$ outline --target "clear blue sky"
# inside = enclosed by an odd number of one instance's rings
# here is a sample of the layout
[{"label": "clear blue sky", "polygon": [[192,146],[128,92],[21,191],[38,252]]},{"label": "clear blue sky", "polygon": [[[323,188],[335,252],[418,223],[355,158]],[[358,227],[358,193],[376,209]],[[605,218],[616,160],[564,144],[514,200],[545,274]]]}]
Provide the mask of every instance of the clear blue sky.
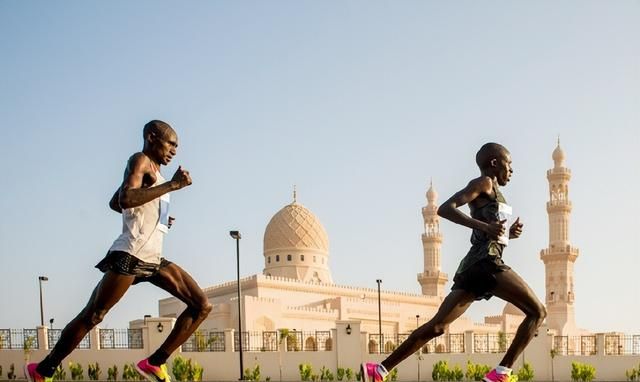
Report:
[{"label": "clear blue sky", "polygon": [[[142,124],[155,117],[170,122],[181,136],[178,156],[164,172],[169,177],[179,163],[192,172],[194,185],[172,195],[172,213],[178,220],[165,241],[166,256],[185,267],[203,287],[235,279],[235,246],[227,231],[238,228],[243,233],[241,274],[246,276],[263,271],[262,242],[265,227],[272,215],[291,200],[292,184],[298,184],[299,201],[317,214],[329,234],[332,275],[338,284],[375,287],[375,278],[383,279],[383,289],[420,293],[415,275],[422,270],[421,209],[431,177],[442,201],[478,174],[473,161],[477,148],[486,141],[499,141],[511,149],[515,174],[504,193],[525,225],[524,236],[509,247],[505,259],[544,297],[544,269],[538,253],[548,242],[546,170],[552,166],[551,154],[559,134],[573,175],[569,193],[574,204],[570,240],[582,251],[575,267],[577,324],[590,330],[640,333],[640,297],[637,289],[640,139],[640,1],[437,2],[317,1],[245,2],[87,1],[4,1],[0,2],[0,116],[4,160],[0,228],[1,309],[0,327],[32,327],[39,323],[37,275],[45,275],[45,320],[54,317],[59,328],[82,308],[101,274],[92,267],[101,259],[120,230],[120,218],[106,204],[121,180],[127,156],[140,149]],[[129,320],[157,314],[157,300],[168,295],[148,285],[134,287],[104,321],[106,327],[125,328]],[[443,270],[451,276],[468,247],[469,230],[443,221]],[[468,314],[475,319],[498,312],[504,304],[495,300],[474,305]]]}]

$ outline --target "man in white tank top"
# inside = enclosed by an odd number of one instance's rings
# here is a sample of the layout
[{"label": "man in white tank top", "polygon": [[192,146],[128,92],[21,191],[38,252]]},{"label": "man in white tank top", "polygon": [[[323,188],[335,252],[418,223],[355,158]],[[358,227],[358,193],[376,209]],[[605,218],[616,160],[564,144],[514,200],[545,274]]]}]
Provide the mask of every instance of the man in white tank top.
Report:
[{"label": "man in white tank top", "polygon": [[137,363],[137,370],[151,382],[171,382],[166,366],[166,360],[178,347],[184,343],[211,311],[212,307],[201,289],[189,274],[175,264],[162,258],[162,245],[164,236],[171,225],[172,218],[168,217],[169,193],[193,184],[189,172],[179,167],[169,182],[160,175],[160,167],[169,163],[176,154],[178,143],[177,134],[167,123],[154,119],[145,125],[143,131],[144,143],[143,150],[131,156],[126,167],[123,182],[113,196],[109,204],[113,210],[122,214],[122,232],[113,243],[106,256],[95,266],[105,274],[92,294],[85,308],[64,328],[56,345],[43,361],[26,365],[25,372],[30,382],[51,382],[55,369],[76,347],[89,331],[101,321],[105,315],[120,299],[131,285],[141,282],[149,282],[169,292],[187,305],[185,311],[179,316],[173,329],[163,344],[148,358]]}]

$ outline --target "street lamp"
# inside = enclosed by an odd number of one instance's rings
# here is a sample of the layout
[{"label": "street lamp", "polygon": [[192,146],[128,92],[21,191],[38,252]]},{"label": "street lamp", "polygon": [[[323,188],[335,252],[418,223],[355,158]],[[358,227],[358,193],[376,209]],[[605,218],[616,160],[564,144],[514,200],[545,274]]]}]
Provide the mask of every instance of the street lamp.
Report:
[{"label": "street lamp", "polygon": [[44,322],[43,305],[42,283],[44,281],[48,281],[48,277],[44,276],[40,276],[38,277],[39,283],[39,288],[40,306],[41,326],[44,326]]},{"label": "street lamp", "polygon": [[239,350],[240,372],[240,381],[244,380],[243,367],[243,353],[242,330],[242,324],[241,301],[240,272],[240,268],[239,263],[240,259],[239,254],[239,240],[241,239],[241,235],[239,231],[230,231],[230,236],[236,240],[237,267],[237,288],[238,310],[238,326]]},{"label": "street lamp", "polygon": [[380,285],[382,281],[381,279],[376,279],[377,286],[378,292],[378,307],[379,325],[379,329],[380,353],[383,353],[383,342],[381,326],[381,308],[380,289]]},{"label": "street lamp", "polygon": [[52,317],[49,321],[50,325],[50,329],[53,330],[54,317],[53,319]]}]

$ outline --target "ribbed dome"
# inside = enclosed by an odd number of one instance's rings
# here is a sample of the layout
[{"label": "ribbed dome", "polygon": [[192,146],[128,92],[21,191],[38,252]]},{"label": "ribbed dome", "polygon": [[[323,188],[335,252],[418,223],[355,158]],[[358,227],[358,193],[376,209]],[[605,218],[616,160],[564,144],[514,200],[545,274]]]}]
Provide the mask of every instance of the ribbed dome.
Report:
[{"label": "ribbed dome", "polygon": [[266,228],[264,238],[264,250],[265,254],[270,251],[282,249],[314,249],[328,254],[328,237],[326,231],[315,215],[301,204],[295,202],[284,207],[273,216]]},{"label": "ribbed dome", "polygon": [[554,150],[552,154],[552,159],[557,163],[561,163],[564,161],[565,157],[564,151],[561,148],[559,143],[559,141],[557,146]]}]

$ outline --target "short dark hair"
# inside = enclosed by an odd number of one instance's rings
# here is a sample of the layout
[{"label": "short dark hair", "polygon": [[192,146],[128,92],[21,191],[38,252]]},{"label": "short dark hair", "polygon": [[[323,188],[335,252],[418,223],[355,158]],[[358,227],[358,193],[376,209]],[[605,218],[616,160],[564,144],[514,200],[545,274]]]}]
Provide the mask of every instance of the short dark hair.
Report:
[{"label": "short dark hair", "polygon": [[476,155],[476,162],[479,168],[483,169],[489,167],[491,160],[495,158],[500,154],[509,152],[504,146],[497,143],[490,142],[483,145],[478,151]]},{"label": "short dark hair", "polygon": [[172,127],[167,123],[163,121],[159,120],[151,120],[144,126],[143,131],[143,138],[146,139],[150,134],[164,135],[168,131],[173,131]]}]

